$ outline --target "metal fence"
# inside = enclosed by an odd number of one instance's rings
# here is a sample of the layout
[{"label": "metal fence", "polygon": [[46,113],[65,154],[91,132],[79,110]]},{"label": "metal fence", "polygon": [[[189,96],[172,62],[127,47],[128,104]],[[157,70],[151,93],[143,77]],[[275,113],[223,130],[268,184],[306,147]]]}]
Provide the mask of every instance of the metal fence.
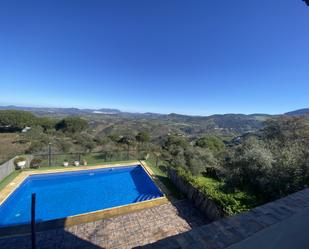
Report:
[{"label": "metal fence", "polygon": [[114,150],[112,151],[92,152],[88,153],[84,152],[68,153],[53,153],[49,152],[45,154],[34,154],[32,158],[41,160],[40,165],[43,166],[58,166],[63,165],[64,162],[68,162],[72,166],[76,160],[81,164],[85,164],[90,165],[102,163],[107,162],[119,161],[136,160],[144,160],[149,156],[149,152],[145,150]]}]

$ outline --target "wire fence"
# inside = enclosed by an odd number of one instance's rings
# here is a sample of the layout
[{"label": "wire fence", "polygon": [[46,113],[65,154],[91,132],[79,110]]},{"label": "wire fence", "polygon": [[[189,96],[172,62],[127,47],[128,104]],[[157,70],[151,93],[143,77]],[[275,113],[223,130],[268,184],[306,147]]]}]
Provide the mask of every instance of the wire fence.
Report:
[{"label": "wire fence", "polygon": [[106,162],[124,161],[133,160],[146,160],[149,156],[149,152],[145,150],[115,150],[111,151],[93,152],[87,153],[83,152],[69,153],[54,153],[38,154],[32,155],[34,159],[38,159],[40,162],[40,166],[60,166],[66,163],[69,165],[73,165],[77,163],[81,165],[93,165]]}]

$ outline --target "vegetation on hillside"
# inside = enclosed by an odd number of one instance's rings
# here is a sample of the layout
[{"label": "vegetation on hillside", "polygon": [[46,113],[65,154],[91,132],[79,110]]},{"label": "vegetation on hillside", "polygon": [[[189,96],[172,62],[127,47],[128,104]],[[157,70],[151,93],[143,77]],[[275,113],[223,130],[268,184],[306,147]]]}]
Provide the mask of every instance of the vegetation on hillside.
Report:
[{"label": "vegetation on hillside", "polygon": [[[163,144],[162,148],[161,157],[169,165],[177,169],[186,180],[201,189],[206,193],[228,212],[233,213],[241,211],[263,202],[273,200],[302,189],[308,186],[309,178],[309,125],[307,117],[282,117],[266,121],[264,128],[260,130],[258,136],[246,136],[242,142],[233,146],[229,147],[224,146],[221,142],[217,141],[219,138],[210,136],[197,139],[195,143],[189,142],[186,138],[178,136],[169,136]],[[208,184],[211,182],[216,184]]]},{"label": "vegetation on hillside", "polygon": [[36,116],[29,112],[13,110],[4,110],[0,111],[0,128],[2,129],[6,129],[10,131],[15,131],[20,130],[26,127],[27,126],[31,126],[35,124],[37,120]]},{"label": "vegetation on hillside", "polygon": [[230,185],[249,189],[253,191],[258,195],[268,200],[272,200],[294,192],[308,186],[309,180],[309,124],[306,117],[282,117],[278,119],[267,121],[265,127],[262,131],[262,135],[260,139],[254,138],[249,138],[240,145],[230,151],[228,159],[224,165],[223,171],[226,179]]},{"label": "vegetation on hillside", "polygon": [[198,189],[203,193],[210,198],[229,215],[236,214],[245,211],[249,210],[262,202],[257,198],[255,194],[250,192],[241,190],[237,188],[230,188],[223,180],[215,179],[210,177],[199,175],[201,176],[193,176],[190,171],[187,171],[182,168],[177,168],[178,174],[184,179]]},{"label": "vegetation on hillside", "polygon": [[[80,152],[84,153],[83,159],[96,162],[110,158],[117,154],[121,160],[128,160],[130,156],[128,150],[143,152],[145,157],[150,153],[156,166],[173,167],[179,171],[185,178],[212,198],[229,213],[236,213],[250,208],[263,202],[276,199],[306,187],[309,181],[309,122],[306,116],[298,117],[282,116],[271,119],[260,115],[250,116],[251,121],[247,120],[248,116],[222,115],[229,120],[218,128],[218,119],[222,121],[222,117],[212,116],[206,119],[202,117],[191,117],[173,114],[165,117],[152,115],[146,117],[138,115],[134,118],[127,116],[122,117],[115,115],[92,115],[65,117],[40,117],[23,111],[0,111],[0,127],[17,137],[14,142],[17,146],[16,153],[46,153],[50,143],[53,153],[63,153]],[[261,120],[253,132],[240,133],[241,129],[226,130],[221,127],[237,127],[244,120],[242,127],[259,118]],[[27,125],[32,128],[23,134],[19,132]],[[244,130],[248,131],[254,126],[250,125]],[[227,137],[234,138],[227,142]],[[99,154],[88,154],[93,151]]]}]

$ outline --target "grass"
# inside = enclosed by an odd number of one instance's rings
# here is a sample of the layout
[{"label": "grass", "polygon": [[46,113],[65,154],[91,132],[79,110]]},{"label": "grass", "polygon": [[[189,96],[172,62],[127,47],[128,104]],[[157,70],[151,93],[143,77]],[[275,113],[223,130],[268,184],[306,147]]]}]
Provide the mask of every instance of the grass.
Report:
[{"label": "grass", "polygon": [[107,154],[107,156],[102,153],[86,154],[81,156],[81,161],[85,160],[89,163],[87,164],[96,164],[105,162],[107,158],[107,162],[110,161],[118,161],[116,160],[125,161],[129,161],[131,160],[126,160],[128,155],[126,151],[122,151],[120,152],[115,152],[112,154],[108,156]]},{"label": "grass", "polygon": [[13,179],[19,175],[21,171],[15,171],[9,175],[0,182],[0,191],[6,187]]},{"label": "grass", "polygon": [[146,162],[149,167],[151,168],[153,172],[162,183],[168,189],[172,196],[173,197],[178,200],[183,199],[184,197],[184,196],[169,179],[166,172],[165,168],[166,167],[162,165],[156,166],[156,164],[154,160],[147,160]]},{"label": "grass", "polygon": [[[107,162],[103,161],[95,163],[87,164],[87,166],[92,167],[90,166],[104,165],[108,165],[123,164],[135,162],[138,160],[126,160],[124,161],[117,161]],[[43,166],[39,167],[41,168],[35,169],[30,168],[24,169],[25,171],[34,170],[42,170],[55,169],[59,169],[64,168],[63,165],[56,165],[52,166]],[[70,165],[69,166],[65,168],[77,168],[76,166]],[[81,166],[83,166],[82,164]]]},{"label": "grass", "polygon": [[205,186],[213,192],[218,191],[216,192],[220,192],[223,196],[230,197],[234,199],[238,202],[238,206],[243,209],[246,210],[250,209],[259,204],[259,202],[255,196],[251,193],[250,192],[241,190],[228,188],[224,182],[209,177],[199,176],[197,178],[197,183],[200,185]]},{"label": "grass", "polygon": [[[88,165],[108,164],[111,162],[116,162],[134,161],[132,160],[128,160],[128,155],[126,151],[125,152],[121,152],[112,154],[110,155],[106,155],[103,153],[90,153],[84,154],[80,153],[66,154],[52,155],[51,158],[51,164],[54,165],[58,165],[62,166],[63,161],[67,161],[71,164],[75,161],[79,161],[82,163],[84,160],[87,161]],[[48,159],[47,155],[43,157],[39,156],[35,157],[42,160],[41,166],[42,165],[48,165]],[[137,158],[135,157],[131,155],[130,158]]]},{"label": "grass", "polygon": [[197,176],[199,177],[196,177],[198,183],[201,184],[206,185],[210,187],[217,188],[221,186],[222,184],[223,183],[213,178],[201,176]]},{"label": "grass", "polygon": [[209,177],[201,176],[193,176],[187,172],[182,169],[178,169],[178,173],[187,181],[197,188],[210,198],[227,213],[231,215],[234,214],[249,210],[261,204],[261,201],[253,194],[249,192],[236,189],[232,189],[227,186],[224,181],[217,180]]}]

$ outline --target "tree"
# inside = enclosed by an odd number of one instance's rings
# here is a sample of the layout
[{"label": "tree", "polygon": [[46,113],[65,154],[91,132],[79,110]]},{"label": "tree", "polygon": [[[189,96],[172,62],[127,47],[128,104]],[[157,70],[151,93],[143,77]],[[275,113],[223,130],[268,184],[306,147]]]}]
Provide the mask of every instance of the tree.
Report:
[{"label": "tree", "polygon": [[40,126],[33,126],[30,130],[25,133],[23,133],[23,136],[26,140],[31,141],[46,139],[47,139],[47,135],[43,133],[43,128]]},{"label": "tree", "polygon": [[206,166],[202,160],[201,156],[198,150],[195,150],[192,146],[191,148],[187,148],[184,152],[184,156],[185,162],[184,166],[195,176],[200,174],[205,171],[206,167],[204,166]]},{"label": "tree", "polygon": [[223,169],[221,165],[220,164],[221,162],[216,158],[211,150],[207,149],[200,149],[200,157],[203,162],[205,170],[203,173],[210,177],[217,178],[219,178],[222,174]]},{"label": "tree", "polygon": [[208,149],[215,154],[217,154],[221,152],[225,149],[225,145],[221,139],[215,136],[204,136],[196,141],[195,145],[202,148],[206,148]]},{"label": "tree", "polygon": [[168,150],[173,147],[180,147],[185,148],[189,146],[190,145],[189,143],[184,137],[175,135],[170,135],[164,143],[163,147]]},{"label": "tree", "polygon": [[136,139],[132,136],[129,135],[121,137],[118,141],[118,143],[127,145],[129,146],[134,144],[135,140]]},{"label": "tree", "polygon": [[108,136],[98,135],[94,138],[94,140],[98,145],[102,145],[104,146],[106,144],[110,143],[112,141]]},{"label": "tree", "polygon": [[265,127],[262,132],[265,139],[270,140],[274,140],[278,141],[282,146],[292,141],[296,142],[297,141],[302,143],[304,142],[308,144],[309,138],[309,126],[308,117],[304,116],[290,117],[283,116],[275,119],[266,120]]},{"label": "tree", "polygon": [[66,118],[57,123],[56,128],[58,130],[60,130],[64,132],[73,133],[81,132],[88,128],[88,122],[85,120],[78,117],[69,117],[67,118]]},{"label": "tree", "polygon": [[139,132],[135,137],[136,141],[137,141],[141,143],[149,142],[150,138],[149,133],[145,132]]},{"label": "tree", "polygon": [[112,140],[110,141],[117,142],[120,140],[120,136],[117,134],[110,134],[108,137]]},{"label": "tree", "polygon": [[44,132],[49,132],[55,129],[55,128],[57,121],[55,120],[53,120],[47,117],[40,117],[38,118],[37,119],[36,124],[40,126],[44,129]]},{"label": "tree", "polygon": [[227,165],[228,168],[226,178],[229,183],[234,186],[242,188],[248,188],[255,192],[260,194],[264,192],[266,188],[269,188],[270,181],[269,177],[273,167],[274,159],[273,155],[266,145],[263,141],[259,141],[254,138],[250,138],[243,144],[235,150],[230,162]]},{"label": "tree", "polygon": [[24,111],[12,110],[1,110],[0,113],[0,127],[7,127],[14,131],[15,130],[20,130],[27,126],[31,126],[36,123],[37,118],[32,113]]},{"label": "tree", "polygon": [[76,143],[81,146],[81,148],[83,151],[90,152],[95,148],[96,144],[93,139],[89,134],[75,134],[73,137]]},{"label": "tree", "polygon": [[57,142],[57,146],[60,151],[60,152],[64,153],[68,153],[72,147],[72,143],[71,142],[64,139],[62,139]]}]

